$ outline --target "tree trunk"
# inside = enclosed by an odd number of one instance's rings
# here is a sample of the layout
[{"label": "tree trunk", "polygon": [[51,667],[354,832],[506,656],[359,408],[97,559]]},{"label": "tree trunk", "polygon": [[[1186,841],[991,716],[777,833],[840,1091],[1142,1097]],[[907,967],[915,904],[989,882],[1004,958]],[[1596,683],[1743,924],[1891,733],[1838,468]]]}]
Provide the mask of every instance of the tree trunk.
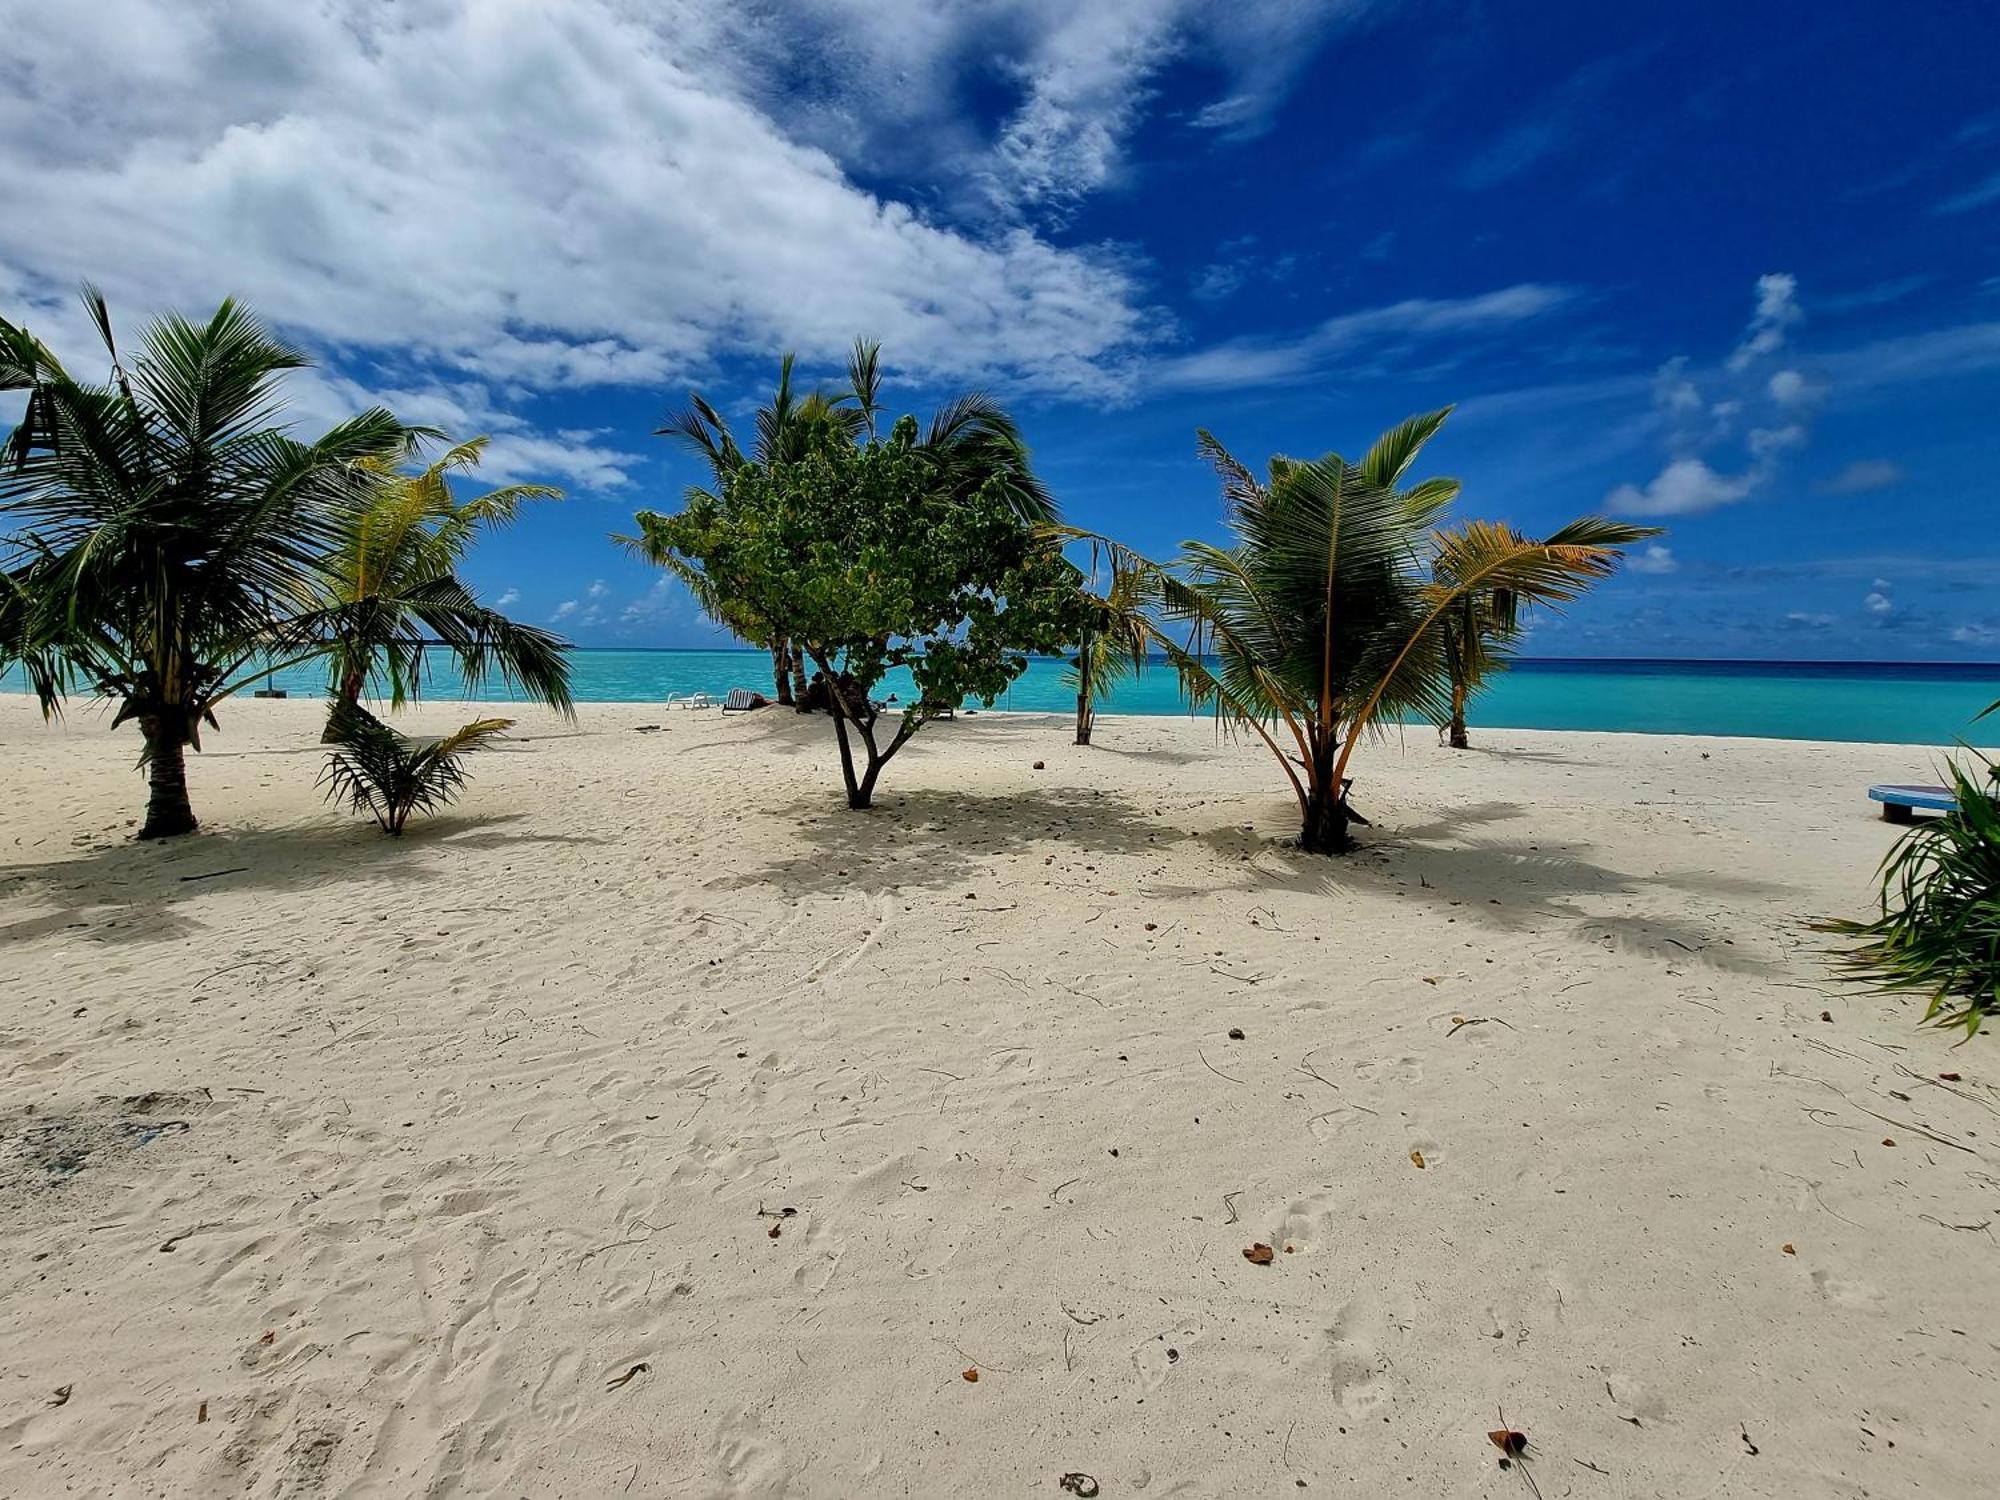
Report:
[{"label": "tree trunk", "polygon": [[334,710],[337,706],[356,707],[365,684],[365,672],[358,670],[349,670],[343,676],[333,703],[329,705],[328,720],[321,737],[321,744],[335,743],[337,739]]},{"label": "tree trunk", "polygon": [[795,645],[790,648],[790,669],[792,680],[792,700],[800,713],[809,711],[807,705],[808,683],[805,654],[802,648]]},{"label": "tree trunk", "polygon": [[185,768],[185,734],[177,716],[145,715],[139,720],[146,747],[149,794],[145,821],[137,837],[143,840],[171,837],[194,832],[199,827],[188,796]]},{"label": "tree trunk", "polygon": [[1463,700],[1456,700],[1454,704],[1448,730],[1448,743],[1452,749],[1465,749],[1469,747]]},{"label": "tree trunk", "polygon": [[794,706],[791,676],[791,649],[788,643],[781,639],[772,649],[772,658],[776,703],[782,706]]},{"label": "tree trunk", "polygon": [[1344,796],[1329,791],[1324,784],[1310,787],[1298,846],[1307,853],[1337,854],[1346,852],[1353,846],[1348,834],[1349,812]]},{"label": "tree trunk", "polygon": [[1092,730],[1094,726],[1094,709],[1087,689],[1080,689],[1077,696],[1075,743],[1081,746],[1090,746]]}]

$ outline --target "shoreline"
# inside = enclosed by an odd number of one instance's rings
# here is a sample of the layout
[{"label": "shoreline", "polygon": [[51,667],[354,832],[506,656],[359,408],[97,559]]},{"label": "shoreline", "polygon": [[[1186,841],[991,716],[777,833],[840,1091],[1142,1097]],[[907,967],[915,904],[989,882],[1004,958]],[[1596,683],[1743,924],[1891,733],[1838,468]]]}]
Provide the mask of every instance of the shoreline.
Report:
[{"label": "shoreline", "polygon": [[[1294,810],[1269,754],[1178,718],[1105,715],[1086,750],[1057,715],[994,712],[929,727],[888,767],[871,813],[845,810],[823,721],[610,703],[522,713],[516,739],[472,758],[461,802],[395,841],[320,800],[317,698],[234,703],[188,770],[202,834],[137,846],[137,736],[82,711],[54,730],[20,696],[0,700],[0,770],[17,799],[0,839],[0,1256],[0,1339],[10,1352],[0,1490],[104,1493],[326,1490],[584,1493],[787,1494],[1052,1492],[1064,1472],[1096,1475],[1106,1493],[1467,1493],[1493,1483],[1495,1408],[1524,1432],[1544,1492],[1588,1463],[1636,1494],[1977,1494],[2000,1457],[2000,1435],[1971,1420],[2000,1387],[2000,1279],[1986,1234],[2000,1162],[1993,1042],[1917,1028],[1920,1004],[1839,984],[1807,920],[1863,910],[1890,840],[1864,788],[1925,769],[1927,746],[1491,729],[1456,754],[1415,733],[1358,755],[1365,847],[1336,860],[1286,850]],[[439,729],[495,707],[427,700],[395,723]]]}]

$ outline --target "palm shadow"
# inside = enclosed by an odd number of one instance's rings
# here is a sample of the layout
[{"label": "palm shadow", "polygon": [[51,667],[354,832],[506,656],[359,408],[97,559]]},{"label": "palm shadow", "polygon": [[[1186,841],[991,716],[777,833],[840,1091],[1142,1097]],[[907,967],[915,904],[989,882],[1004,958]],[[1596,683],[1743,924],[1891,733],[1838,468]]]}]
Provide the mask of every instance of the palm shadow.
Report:
[{"label": "palm shadow", "polygon": [[0,924],[0,944],[73,930],[86,940],[108,942],[188,938],[207,929],[185,906],[219,890],[247,890],[265,894],[331,891],[353,883],[406,885],[446,878],[449,872],[437,861],[418,857],[427,848],[464,852],[543,844],[603,843],[575,834],[507,831],[505,825],[523,820],[521,813],[471,815],[452,810],[411,828],[403,838],[388,838],[371,822],[330,819],[274,828],[226,829],[153,844],[126,838],[97,843],[70,857],[0,866],[0,896],[22,896],[55,909]]}]

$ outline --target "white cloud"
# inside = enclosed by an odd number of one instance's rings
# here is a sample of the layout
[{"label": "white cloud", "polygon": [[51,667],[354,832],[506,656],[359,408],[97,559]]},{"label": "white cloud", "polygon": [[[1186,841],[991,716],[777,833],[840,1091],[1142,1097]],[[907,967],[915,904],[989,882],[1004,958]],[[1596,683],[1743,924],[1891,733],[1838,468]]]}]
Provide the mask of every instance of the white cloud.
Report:
[{"label": "white cloud", "polygon": [[1782,405],[1796,405],[1810,394],[1810,387],[1805,377],[1794,368],[1777,371],[1770,379],[1767,388],[1772,398]]},{"label": "white cloud", "polygon": [[2000,642],[2000,627],[1980,622],[1969,622],[1953,629],[1949,637],[1956,643],[1986,645]]},{"label": "white cloud", "polygon": [[1996,173],[1975,185],[1938,203],[1934,211],[1940,214],[1950,214],[1964,212],[2000,200],[2000,173]]},{"label": "white cloud", "polygon": [[1886,591],[1892,588],[1892,584],[1890,580],[1882,577],[1877,577],[1872,581],[1871,588],[1877,591]]},{"label": "white cloud", "polygon": [[1785,616],[1785,621],[1793,626],[1816,629],[1830,628],[1835,622],[1834,616],[1824,613],[1800,611],[1790,611]]},{"label": "white cloud", "polygon": [[1756,284],[1757,301],[1750,328],[1729,361],[1730,369],[1741,370],[1754,361],[1783,347],[1789,328],[1801,320],[1803,314],[1798,304],[1796,278],[1788,273],[1774,273],[1760,276]]},{"label": "white cloud", "polygon": [[1904,477],[1902,468],[1891,460],[1855,460],[1846,465],[1821,486],[1825,492],[1836,494],[1855,494],[1891,488],[1901,483]]},{"label": "white cloud", "polygon": [[1867,594],[1863,601],[1863,608],[1870,614],[1882,618],[1892,613],[1894,606],[1892,600],[1883,593],[1878,591]]},{"label": "white cloud", "polygon": [[1663,575],[1677,571],[1679,564],[1669,547],[1658,544],[1650,544],[1640,553],[1629,557],[1626,564],[1631,571],[1643,574]]},{"label": "white cloud", "polygon": [[585,592],[587,598],[592,601],[601,601],[609,592],[609,586],[606,581],[600,578],[593,581],[587,588]]},{"label": "white cloud", "polygon": [[[643,9],[617,0],[435,0],[390,8],[354,0],[290,6],[231,0],[191,8],[155,0],[30,7],[9,2],[7,88],[0,92],[0,177],[8,183],[8,211],[0,217],[0,304],[11,308],[92,275],[122,309],[207,308],[226,290],[319,344],[410,355],[491,383],[665,382],[744,344],[831,357],[865,331],[911,374],[1006,380],[1053,391],[1104,393],[1119,386],[1121,363],[1160,331],[1120,255],[1104,248],[1056,245],[1020,225],[987,235],[951,227],[859,187],[831,154],[791,137],[758,102],[759,18],[745,9],[670,0]],[[1014,7],[1035,36],[1056,34],[1050,7]]]},{"label": "white cloud", "polygon": [[1456,299],[1413,299],[1332,317],[1302,336],[1288,339],[1237,338],[1160,363],[1148,378],[1160,388],[1222,388],[1270,384],[1305,376],[1335,356],[1360,348],[1393,350],[1440,338],[1468,336],[1510,328],[1552,313],[1569,303],[1574,294],[1567,288],[1537,284],[1519,284],[1480,295]]},{"label": "white cloud", "polygon": [[561,622],[576,614],[580,607],[579,601],[572,599],[560,602],[550,617],[553,622]]},{"label": "white cloud", "polygon": [[507,587],[494,601],[493,608],[500,610],[506,609],[518,603],[521,598],[520,590],[513,587]]},{"label": "white cloud", "polygon": [[1747,436],[1746,444],[1753,456],[1761,460],[1768,460],[1783,452],[1803,446],[1807,439],[1805,428],[1797,424],[1788,424],[1782,427],[1752,429]]},{"label": "white cloud", "polygon": [[1729,476],[1717,473],[1699,458],[1683,457],[1671,461],[1643,489],[1627,483],[1610,491],[1604,504],[1613,512],[1637,515],[1682,515],[1699,513],[1746,499],[1756,486],[1752,475]]}]

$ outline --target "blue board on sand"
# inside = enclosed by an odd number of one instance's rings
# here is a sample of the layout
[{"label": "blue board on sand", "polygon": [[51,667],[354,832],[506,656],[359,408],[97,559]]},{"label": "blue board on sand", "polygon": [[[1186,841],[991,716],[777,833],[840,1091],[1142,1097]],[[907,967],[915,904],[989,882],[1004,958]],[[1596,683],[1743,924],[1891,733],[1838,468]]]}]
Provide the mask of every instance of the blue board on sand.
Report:
[{"label": "blue board on sand", "polygon": [[1883,819],[1895,822],[1910,822],[1915,808],[1952,812],[1957,810],[1957,799],[1950,788],[1933,785],[1880,784],[1869,787],[1868,797],[1883,804]]}]

